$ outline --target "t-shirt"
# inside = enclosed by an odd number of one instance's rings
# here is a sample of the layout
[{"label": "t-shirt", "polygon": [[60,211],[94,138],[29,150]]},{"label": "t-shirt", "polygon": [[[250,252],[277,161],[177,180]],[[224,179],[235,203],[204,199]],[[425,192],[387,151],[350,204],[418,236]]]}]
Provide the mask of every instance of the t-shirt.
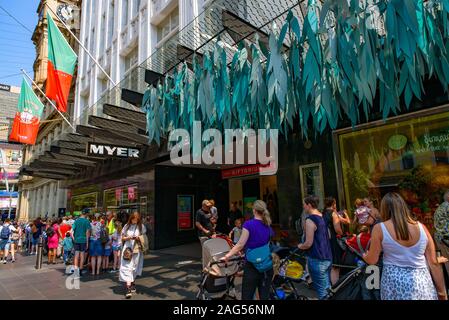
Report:
[{"label": "t-shirt", "polygon": [[218,211],[216,207],[214,206],[210,208],[210,212],[212,215],[213,216],[217,218],[218,220]]},{"label": "t-shirt", "polygon": [[71,230],[71,226],[69,224],[65,223],[63,223],[62,225],[61,223],[60,229],[62,237],[65,238],[66,233]]},{"label": "t-shirt", "polygon": [[[8,240],[11,240],[12,236],[12,233],[18,230],[12,225],[10,224],[5,224],[2,226],[0,226],[0,235],[3,228],[8,228],[10,229],[9,238]],[[0,240],[2,240],[1,238]]]},{"label": "t-shirt", "polygon": [[233,242],[236,243],[238,242],[241,236],[242,232],[242,228],[236,227],[235,226],[232,230],[233,234]]},{"label": "t-shirt", "polygon": [[112,245],[115,247],[117,247],[121,245],[121,233],[117,232],[119,231],[117,230],[116,229],[112,236]]},{"label": "t-shirt", "polygon": [[101,235],[102,226],[101,222],[95,221],[90,224],[91,226],[91,234],[90,239],[92,240],[96,240],[100,239]]},{"label": "t-shirt", "polygon": [[256,219],[252,219],[247,221],[242,225],[244,229],[248,230],[249,234],[248,240],[246,244],[246,248],[252,249],[264,246],[269,242],[274,233],[271,227],[264,224],[263,221]]},{"label": "t-shirt", "polygon": [[[203,209],[199,209],[196,213],[196,222],[198,222],[206,229],[212,231],[213,229],[212,223],[210,222],[211,214],[202,210]],[[198,235],[199,237],[204,236],[206,236],[203,232],[202,230],[198,229]]]},{"label": "t-shirt", "polygon": [[79,243],[79,244],[87,242],[86,233],[89,230],[91,230],[91,225],[89,221],[85,218],[81,217],[75,221],[72,227],[73,229],[73,234],[75,243]]},{"label": "t-shirt", "polygon": [[63,241],[63,245],[64,251],[70,251],[72,250],[74,246],[73,245],[73,239],[72,241],[71,237],[65,237]]}]

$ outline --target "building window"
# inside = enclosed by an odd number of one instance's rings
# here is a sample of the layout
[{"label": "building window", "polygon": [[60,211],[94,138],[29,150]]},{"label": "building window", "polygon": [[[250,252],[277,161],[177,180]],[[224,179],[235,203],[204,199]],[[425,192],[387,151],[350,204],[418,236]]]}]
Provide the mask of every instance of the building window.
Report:
[{"label": "building window", "polygon": [[129,1],[127,0],[122,0],[122,27],[126,26],[128,22],[128,13]]},{"label": "building window", "polygon": [[158,25],[157,30],[157,40],[158,44],[160,42],[166,37],[174,30],[179,28],[179,12],[178,8],[176,8]]},{"label": "building window", "polygon": [[111,45],[113,36],[114,22],[114,1],[111,1],[109,10],[108,23],[108,34],[107,43],[108,47]]},{"label": "building window", "polygon": [[[103,37],[106,33],[106,12],[104,12],[102,16],[100,29],[101,31],[101,36]],[[105,41],[100,41],[100,47],[99,52],[102,53],[103,53],[104,49]]]},{"label": "building window", "polygon": [[133,0],[133,4],[132,15],[133,18],[138,14],[140,6],[141,1],[139,0]]},{"label": "building window", "polygon": [[134,49],[126,56],[125,61],[125,74],[129,72],[133,67],[137,66],[138,60],[138,49],[137,47]]}]

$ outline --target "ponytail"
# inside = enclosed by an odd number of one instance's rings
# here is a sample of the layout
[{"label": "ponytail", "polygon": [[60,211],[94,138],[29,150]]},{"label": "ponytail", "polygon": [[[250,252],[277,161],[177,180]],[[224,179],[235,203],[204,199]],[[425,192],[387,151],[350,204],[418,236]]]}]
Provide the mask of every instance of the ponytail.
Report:
[{"label": "ponytail", "polygon": [[261,215],[262,215],[263,223],[268,226],[270,226],[272,222],[271,219],[270,214],[267,208],[267,206],[265,202],[261,200],[256,200],[253,204],[253,209]]}]

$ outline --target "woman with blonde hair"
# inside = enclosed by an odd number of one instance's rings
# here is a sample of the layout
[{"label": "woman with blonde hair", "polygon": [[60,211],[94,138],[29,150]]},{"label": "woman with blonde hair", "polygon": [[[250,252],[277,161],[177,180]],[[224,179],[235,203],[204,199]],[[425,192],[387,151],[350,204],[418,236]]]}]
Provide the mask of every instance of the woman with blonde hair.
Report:
[{"label": "woman with blonde hair", "polygon": [[271,227],[271,218],[265,202],[261,200],[258,200],[253,203],[253,210],[254,218],[244,223],[242,233],[238,242],[222,260],[226,261],[230,258],[239,253],[242,249],[246,248],[246,258],[247,262],[244,268],[244,273],[242,283],[242,300],[253,300],[257,288],[260,300],[268,300],[270,296],[270,291],[271,281],[273,277],[273,266],[270,248],[269,246],[273,231]]},{"label": "woman with blonde hair", "polygon": [[380,211],[383,222],[375,225],[372,232],[370,249],[364,256],[364,260],[369,264],[377,264],[380,253],[383,252],[383,265],[381,281],[381,300],[434,300],[438,299],[447,300],[442,270],[437,260],[434,241],[425,226],[413,219],[411,213],[402,197],[396,193],[387,193],[382,200]]}]

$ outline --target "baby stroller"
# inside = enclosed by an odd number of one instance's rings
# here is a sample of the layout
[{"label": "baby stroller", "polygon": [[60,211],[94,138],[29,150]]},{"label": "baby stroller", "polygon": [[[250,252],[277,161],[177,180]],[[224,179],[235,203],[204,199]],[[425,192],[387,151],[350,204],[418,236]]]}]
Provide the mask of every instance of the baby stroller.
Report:
[{"label": "baby stroller", "polygon": [[[345,238],[341,242],[345,249],[344,260],[352,269],[340,278],[329,290],[326,300],[380,300],[380,288],[369,288],[368,285],[372,273],[367,271],[368,266],[366,264],[363,260],[363,255],[369,247],[370,241],[370,237],[369,233],[360,233],[359,235]],[[381,262],[377,266],[379,279],[381,274]]]},{"label": "baby stroller", "polygon": [[197,300],[210,300],[214,299],[227,300],[236,300],[236,295],[234,283],[235,277],[241,268],[242,257],[231,258],[227,263],[220,261],[230,250],[231,248],[228,242],[222,238],[213,238],[203,242],[202,254],[203,270],[198,292],[196,296]]},{"label": "baby stroller", "polygon": [[280,248],[273,251],[274,257],[274,267],[275,275],[272,282],[271,289],[271,300],[307,300],[307,297],[299,294],[295,287],[295,283],[300,283],[306,280],[303,277],[306,264],[306,260],[303,253],[300,253],[298,248],[292,251],[288,248]]},{"label": "baby stroller", "polygon": [[369,246],[370,242],[370,234],[367,232],[362,232],[357,235],[348,235],[341,237],[339,237],[337,241],[343,252],[341,259],[341,265],[337,266],[344,269],[342,275],[346,274],[344,271],[348,272],[352,270],[358,266],[358,262],[363,259],[363,255],[367,250]]}]

